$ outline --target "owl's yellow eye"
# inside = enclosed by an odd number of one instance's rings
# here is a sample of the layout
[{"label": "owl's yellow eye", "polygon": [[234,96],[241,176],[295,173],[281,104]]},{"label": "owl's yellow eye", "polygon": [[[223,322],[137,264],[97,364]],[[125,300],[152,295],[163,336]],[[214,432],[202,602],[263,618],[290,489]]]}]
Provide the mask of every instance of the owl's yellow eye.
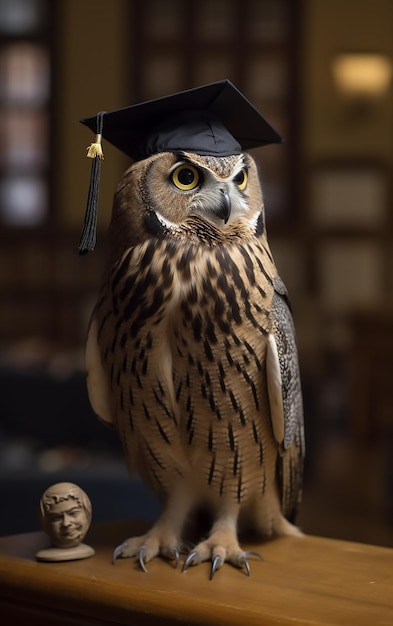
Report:
[{"label": "owl's yellow eye", "polygon": [[196,168],[191,165],[185,164],[179,166],[173,171],[171,175],[171,179],[175,186],[179,189],[185,191],[189,191],[194,189],[198,186],[200,178],[199,172]]},{"label": "owl's yellow eye", "polygon": [[244,167],[233,179],[233,180],[240,190],[242,191],[246,188],[248,180],[248,176],[247,171]]}]

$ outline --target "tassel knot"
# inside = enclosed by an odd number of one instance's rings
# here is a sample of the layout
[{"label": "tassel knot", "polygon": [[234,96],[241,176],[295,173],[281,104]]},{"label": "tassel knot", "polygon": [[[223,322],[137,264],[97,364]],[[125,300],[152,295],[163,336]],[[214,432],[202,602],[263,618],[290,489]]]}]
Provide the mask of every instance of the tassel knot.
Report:
[{"label": "tassel knot", "polygon": [[102,138],[102,134],[97,134],[95,138],[95,142],[93,142],[88,146],[87,151],[87,157],[92,159],[96,157],[99,157],[102,161],[104,158],[101,142]]}]

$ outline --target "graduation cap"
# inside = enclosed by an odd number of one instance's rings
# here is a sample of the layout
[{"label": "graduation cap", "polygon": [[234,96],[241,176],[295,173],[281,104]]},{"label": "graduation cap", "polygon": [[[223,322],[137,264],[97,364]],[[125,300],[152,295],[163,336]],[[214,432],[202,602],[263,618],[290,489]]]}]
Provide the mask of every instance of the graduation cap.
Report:
[{"label": "graduation cap", "polygon": [[134,160],[139,160],[159,152],[172,152],[187,151],[202,155],[225,156],[273,143],[281,143],[282,139],[257,110],[229,80],[223,80],[110,112],[100,112],[96,116],[82,119],[81,122],[90,128],[96,135],[95,140],[88,149],[88,156],[93,159],[91,179],[85,221],[78,252],[83,254],[93,249],[95,244],[95,232],[100,170],[100,162],[103,157],[101,143],[102,136]]}]

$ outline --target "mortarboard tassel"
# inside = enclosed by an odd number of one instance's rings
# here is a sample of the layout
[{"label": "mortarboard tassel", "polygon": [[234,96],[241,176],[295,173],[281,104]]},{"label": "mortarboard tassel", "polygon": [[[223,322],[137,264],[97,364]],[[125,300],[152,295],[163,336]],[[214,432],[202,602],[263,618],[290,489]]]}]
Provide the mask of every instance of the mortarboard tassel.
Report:
[{"label": "mortarboard tassel", "polygon": [[96,232],[99,190],[101,163],[104,157],[101,144],[103,124],[103,118],[106,112],[101,112],[97,114],[96,127],[96,135],[95,140],[87,149],[87,157],[93,159],[91,173],[87,204],[84,223],[78,248],[78,254],[83,255],[93,250],[96,242]]}]

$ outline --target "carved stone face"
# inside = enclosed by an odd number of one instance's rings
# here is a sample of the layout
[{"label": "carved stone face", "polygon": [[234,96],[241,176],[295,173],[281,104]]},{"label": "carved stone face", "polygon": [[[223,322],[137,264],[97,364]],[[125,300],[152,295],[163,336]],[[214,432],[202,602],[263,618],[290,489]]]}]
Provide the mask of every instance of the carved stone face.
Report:
[{"label": "carved stone face", "polygon": [[82,542],[88,530],[91,520],[91,503],[86,493],[79,487],[72,483],[57,483],[46,490],[41,499],[40,504],[41,521],[44,531],[50,536],[53,546],[59,548],[71,548],[76,546]]},{"label": "carved stone face", "polygon": [[88,529],[89,524],[84,509],[78,503],[73,500],[65,500],[52,506],[51,509],[47,514],[48,524],[47,529],[53,543],[56,547],[65,548],[73,547],[81,543]]}]

